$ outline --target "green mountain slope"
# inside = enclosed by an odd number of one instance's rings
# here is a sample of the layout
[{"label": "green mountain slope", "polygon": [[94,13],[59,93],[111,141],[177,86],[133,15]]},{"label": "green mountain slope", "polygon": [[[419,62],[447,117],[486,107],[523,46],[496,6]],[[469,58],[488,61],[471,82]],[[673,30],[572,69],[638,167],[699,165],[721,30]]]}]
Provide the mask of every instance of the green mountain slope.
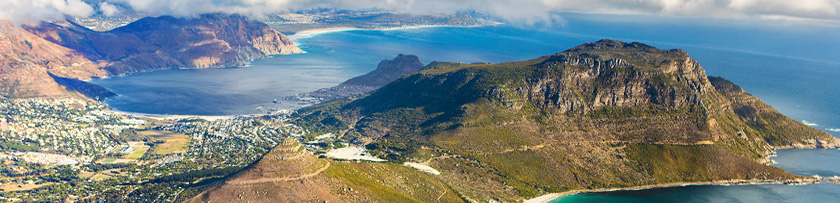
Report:
[{"label": "green mountain slope", "polygon": [[779,169],[761,164],[775,147],[834,147],[838,139],[790,119],[722,78],[708,78],[702,68],[682,50],[661,50],[639,43],[628,43],[612,40],[602,40],[581,45],[563,52],[526,61],[492,64],[433,63],[420,72],[390,83],[368,96],[354,100],[338,101],[300,110],[297,123],[313,132],[339,132],[343,139],[365,144],[375,154],[393,161],[430,161],[431,166],[441,171],[441,178],[469,199],[515,201],[545,193],[581,189],[636,186],[663,183],[736,179],[788,179],[794,177]]}]

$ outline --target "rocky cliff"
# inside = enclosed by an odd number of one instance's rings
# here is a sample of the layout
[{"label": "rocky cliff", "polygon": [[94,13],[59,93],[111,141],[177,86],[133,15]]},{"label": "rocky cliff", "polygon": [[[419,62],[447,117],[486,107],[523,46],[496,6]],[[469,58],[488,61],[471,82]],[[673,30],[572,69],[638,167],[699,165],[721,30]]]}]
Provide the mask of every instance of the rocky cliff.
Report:
[{"label": "rocky cliff", "polygon": [[562,52],[526,61],[491,64],[432,63],[424,70],[393,82],[360,99],[338,101],[300,110],[296,123],[315,132],[333,132],[346,140],[364,144],[375,154],[393,161],[427,162],[441,172],[441,178],[462,195],[471,200],[517,201],[544,193],[583,189],[622,187],[667,183],[741,179],[783,180],[795,177],[777,168],[763,164],[771,149],[790,146],[833,146],[838,141],[826,133],[791,120],[729,82],[718,78],[709,78],[701,67],[683,50],[662,50],[639,43],[627,43],[611,39],[584,44]]},{"label": "rocky cliff", "polygon": [[105,32],[97,32],[71,22],[46,23],[33,27],[28,27],[27,30],[57,44],[73,49],[91,60],[104,62],[103,68],[113,75],[119,75],[145,71],[176,68],[195,68],[241,66],[250,60],[270,55],[298,53],[302,52],[285,35],[273,30],[264,24],[236,14],[205,14],[195,18],[178,18],[167,16],[144,18],[119,28]]}]

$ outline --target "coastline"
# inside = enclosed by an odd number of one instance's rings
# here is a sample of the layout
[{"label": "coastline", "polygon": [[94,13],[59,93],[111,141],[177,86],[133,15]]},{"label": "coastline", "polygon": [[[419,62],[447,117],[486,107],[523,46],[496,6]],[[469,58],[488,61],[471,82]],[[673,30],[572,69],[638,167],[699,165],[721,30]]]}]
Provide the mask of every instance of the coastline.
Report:
[{"label": "coastline", "polygon": [[128,112],[110,109],[111,112],[123,115],[160,120],[177,120],[191,118],[198,118],[210,121],[233,119],[239,117],[245,117],[262,116],[267,114],[252,114],[230,115],[180,115],[158,114],[143,113],[133,112]]},{"label": "coastline", "polygon": [[625,187],[573,190],[557,193],[551,193],[525,200],[524,203],[547,203],[565,196],[583,193],[605,192],[616,191],[624,191],[639,190],[674,187],[695,186],[718,186],[741,185],[751,185],[774,184],[799,185],[819,183],[824,180],[834,182],[832,178],[803,177],[795,179],[781,180],[768,179],[764,180],[746,180],[740,179],[712,181],[686,182],[666,183],[649,185]]}]

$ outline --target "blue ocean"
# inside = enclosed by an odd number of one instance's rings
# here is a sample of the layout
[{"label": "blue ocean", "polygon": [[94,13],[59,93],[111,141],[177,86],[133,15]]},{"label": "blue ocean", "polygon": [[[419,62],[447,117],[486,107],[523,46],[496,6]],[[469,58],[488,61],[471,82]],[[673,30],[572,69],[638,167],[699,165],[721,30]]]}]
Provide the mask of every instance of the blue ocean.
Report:
[{"label": "blue ocean", "polygon": [[[683,48],[706,69],[708,75],[726,77],[787,116],[840,137],[840,53],[840,28],[822,25],[808,25],[786,22],[749,22],[745,21],[676,19],[672,18],[582,14],[565,14],[563,24],[523,26],[502,25],[471,28],[422,28],[384,31],[364,30],[325,33],[295,41],[307,53],[279,56],[253,61],[249,66],[212,69],[158,71],[92,81],[108,88],[120,95],[105,102],[120,111],[160,114],[221,115],[258,113],[265,109],[289,107],[287,103],[271,103],[274,99],[331,86],[374,69],[380,60],[392,58],[401,53],[418,55],[424,64],[434,61],[479,62],[499,62],[529,59],[562,51],[580,44],[605,38],[641,42],[663,49]],[[562,197],[554,202],[771,202],[809,202],[840,201],[840,185],[829,183],[811,185],[690,186],[644,190],[590,193]],[[829,176],[840,175],[840,150],[779,150],[775,165],[793,174]]]}]

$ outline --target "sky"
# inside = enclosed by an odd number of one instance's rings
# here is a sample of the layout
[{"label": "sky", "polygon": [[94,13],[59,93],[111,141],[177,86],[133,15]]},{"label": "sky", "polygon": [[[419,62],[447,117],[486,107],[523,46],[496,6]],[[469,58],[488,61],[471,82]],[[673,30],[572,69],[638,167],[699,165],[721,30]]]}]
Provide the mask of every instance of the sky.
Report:
[{"label": "sky", "polygon": [[719,19],[754,20],[814,23],[840,25],[840,0],[449,0],[266,0],[86,0],[0,0],[0,19],[21,23],[31,23],[48,20],[56,20],[68,17],[84,17],[99,13],[107,15],[118,15],[123,8],[113,5],[118,4],[127,5],[133,9],[155,15],[194,16],[198,14],[216,12],[237,13],[257,18],[270,14],[306,9],[323,8],[360,9],[375,8],[420,13],[430,12],[447,13],[463,10],[473,10],[499,17],[510,23],[530,25],[563,21],[556,13],[562,12],[612,14],[630,14]]}]

